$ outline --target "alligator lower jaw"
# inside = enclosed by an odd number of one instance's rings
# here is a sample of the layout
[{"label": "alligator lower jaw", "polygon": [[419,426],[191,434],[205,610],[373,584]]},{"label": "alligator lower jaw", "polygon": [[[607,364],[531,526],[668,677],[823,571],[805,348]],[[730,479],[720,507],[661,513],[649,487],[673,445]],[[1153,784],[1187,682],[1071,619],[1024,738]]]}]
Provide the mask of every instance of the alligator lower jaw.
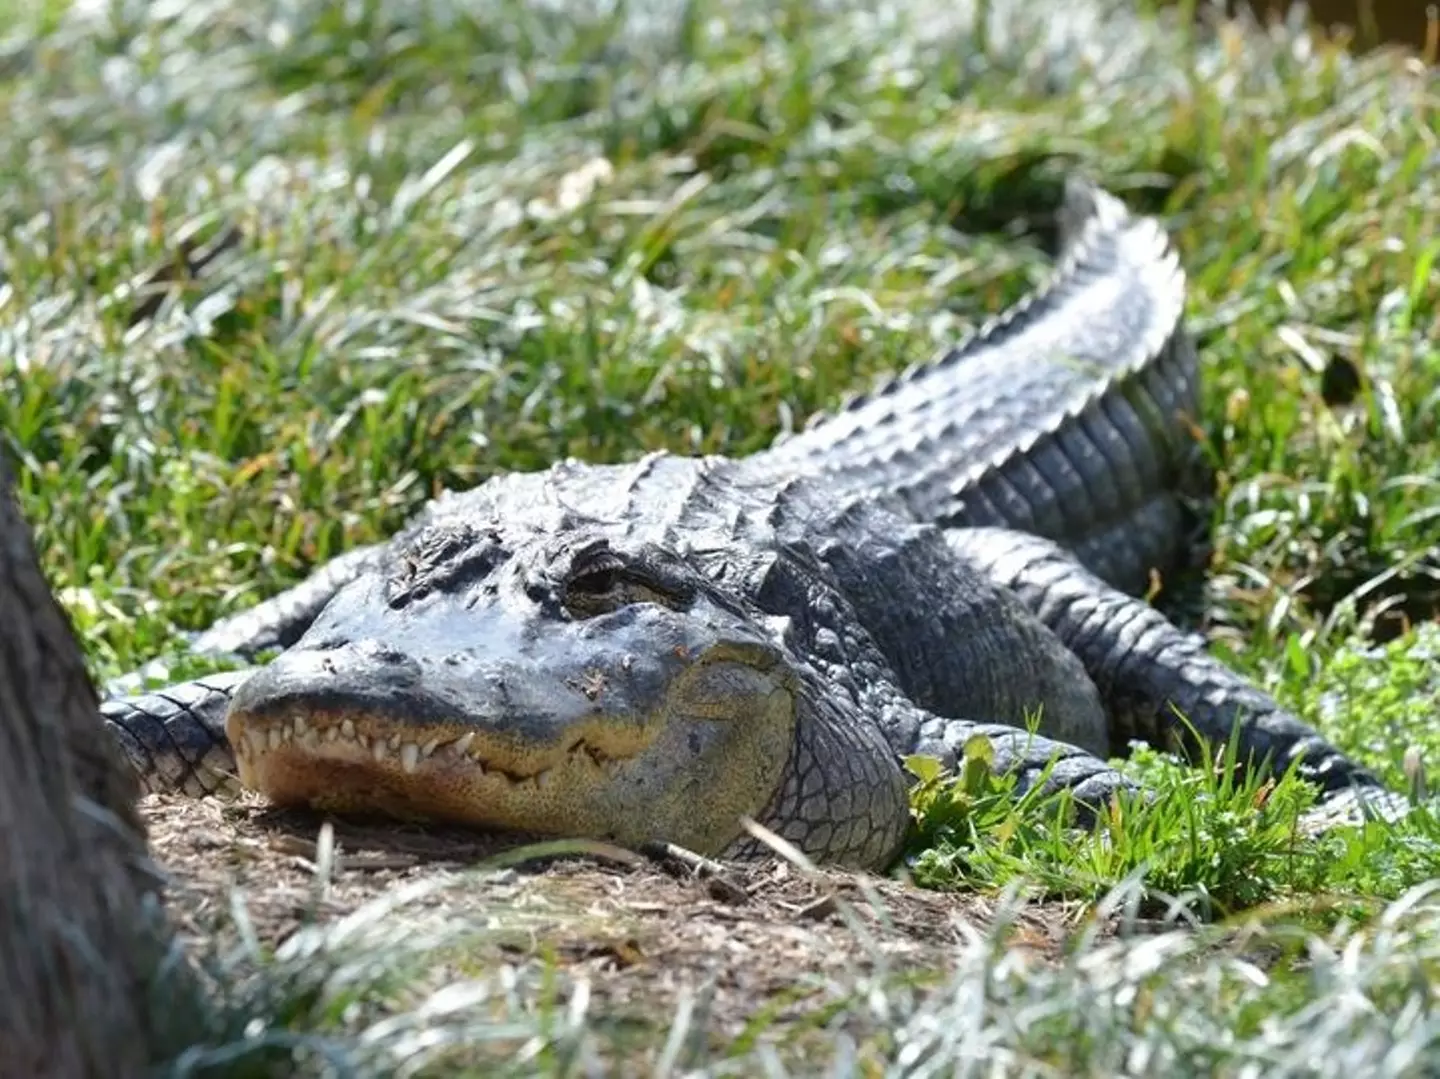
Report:
[{"label": "alligator lower jaw", "polygon": [[639,743],[607,751],[579,732],[549,753],[507,754],[473,730],[462,733],[436,727],[389,732],[363,719],[313,716],[259,721],[250,716],[238,724],[232,715],[230,730],[242,783],[277,804],[345,812],[378,813],[411,819],[427,819],[491,827],[546,831],[570,831],[586,799],[617,781],[627,764],[646,747]]}]

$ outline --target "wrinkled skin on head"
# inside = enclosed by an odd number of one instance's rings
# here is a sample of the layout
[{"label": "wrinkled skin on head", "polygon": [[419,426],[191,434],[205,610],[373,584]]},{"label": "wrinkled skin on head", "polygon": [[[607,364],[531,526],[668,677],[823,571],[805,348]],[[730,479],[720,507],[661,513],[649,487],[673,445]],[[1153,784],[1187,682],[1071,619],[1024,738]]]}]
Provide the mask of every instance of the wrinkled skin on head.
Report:
[{"label": "wrinkled skin on head", "polygon": [[742,816],[758,817],[777,793],[793,749],[801,704],[797,668],[776,625],[741,597],[725,592],[676,550],[614,526],[581,520],[544,528],[521,518],[476,525],[473,517],[441,517],[394,547],[385,566],[342,589],[297,644],[248,681],[236,695],[226,723],[244,783],[278,802],[557,834],[604,837],[631,844],[661,837],[702,852],[719,853],[740,838]]}]

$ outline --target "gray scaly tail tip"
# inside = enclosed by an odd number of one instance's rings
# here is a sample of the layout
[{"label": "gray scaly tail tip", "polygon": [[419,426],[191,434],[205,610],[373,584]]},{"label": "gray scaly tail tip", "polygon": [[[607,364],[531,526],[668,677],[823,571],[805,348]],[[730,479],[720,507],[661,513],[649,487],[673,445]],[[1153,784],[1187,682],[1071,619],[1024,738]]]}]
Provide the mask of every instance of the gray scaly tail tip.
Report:
[{"label": "gray scaly tail tip", "polygon": [[1089,180],[1075,175],[1066,177],[1063,195],[1057,214],[1061,252],[1067,252],[1073,248],[1090,227],[1113,230],[1129,218],[1129,212],[1124,203]]}]

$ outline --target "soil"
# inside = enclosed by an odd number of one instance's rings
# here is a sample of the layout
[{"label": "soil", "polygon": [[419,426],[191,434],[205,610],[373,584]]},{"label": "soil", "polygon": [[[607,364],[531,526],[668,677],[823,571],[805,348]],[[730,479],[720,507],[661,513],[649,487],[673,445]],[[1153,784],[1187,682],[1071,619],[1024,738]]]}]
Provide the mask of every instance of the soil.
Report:
[{"label": "soil", "polygon": [[[982,896],[925,891],[899,879],[827,869],[803,869],[782,861],[699,865],[673,853],[638,854],[602,844],[582,844],[565,854],[516,845],[524,840],[428,827],[333,820],[265,807],[257,798],[228,802],[156,795],[142,800],[154,858],[169,875],[168,905],[183,936],[222,945],[235,936],[230,902],[238,887],[259,940],[276,945],[302,926],[343,916],[403,883],[443,875],[454,882],[431,901],[470,924],[493,927],[481,964],[551,961],[588,985],[592,1012],[655,1018],[672,1016],[683,997],[705,996],[708,1029],[718,1036],[736,1036],[760,1008],[778,1009],[777,1018],[804,1008],[805,998],[874,971],[879,964],[902,976],[944,973],[963,939],[993,923],[996,903]],[[1055,958],[1087,913],[1077,904],[1026,907],[1014,923],[1008,947],[1043,962]],[[327,823],[334,842],[320,838]]]}]

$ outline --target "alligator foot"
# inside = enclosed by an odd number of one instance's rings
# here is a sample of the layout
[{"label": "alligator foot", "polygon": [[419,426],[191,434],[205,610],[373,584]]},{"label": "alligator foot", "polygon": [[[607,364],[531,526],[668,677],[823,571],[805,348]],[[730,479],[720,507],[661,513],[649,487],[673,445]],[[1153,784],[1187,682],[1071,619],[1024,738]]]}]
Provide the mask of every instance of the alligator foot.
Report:
[{"label": "alligator foot", "polygon": [[912,753],[937,758],[944,767],[957,770],[963,761],[965,745],[974,737],[985,736],[993,750],[991,769],[998,774],[1016,776],[1018,792],[1026,792],[1039,785],[1043,794],[1052,795],[1067,790],[1075,800],[1078,822],[1087,825],[1120,793],[1139,793],[1134,781],[1094,754],[1085,749],[1005,724],[985,723],[931,716],[920,721]]}]

